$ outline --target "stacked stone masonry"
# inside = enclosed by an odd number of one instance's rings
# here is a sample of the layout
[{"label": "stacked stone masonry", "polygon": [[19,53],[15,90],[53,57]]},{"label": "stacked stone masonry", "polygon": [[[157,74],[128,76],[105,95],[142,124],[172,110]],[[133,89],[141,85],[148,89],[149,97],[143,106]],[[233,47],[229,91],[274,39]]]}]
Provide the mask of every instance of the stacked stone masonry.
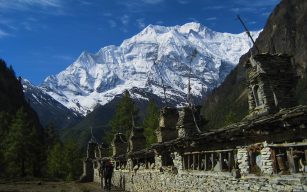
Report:
[{"label": "stacked stone masonry", "polygon": [[307,191],[307,180],[305,176],[300,174],[288,176],[262,176],[260,177],[251,175],[237,179],[231,175],[226,173],[205,172],[197,171],[184,171],[177,174],[176,175],[171,173],[154,170],[147,170],[134,172],[125,170],[116,170],[113,177],[113,185],[117,186],[121,186],[124,190],[133,192],[137,191],[144,192],[148,191],[149,192],[184,192],[189,191],[198,192],[202,192],[206,191],[210,192],[223,191],[263,191],[281,191],[288,192],[293,191],[300,192]]}]

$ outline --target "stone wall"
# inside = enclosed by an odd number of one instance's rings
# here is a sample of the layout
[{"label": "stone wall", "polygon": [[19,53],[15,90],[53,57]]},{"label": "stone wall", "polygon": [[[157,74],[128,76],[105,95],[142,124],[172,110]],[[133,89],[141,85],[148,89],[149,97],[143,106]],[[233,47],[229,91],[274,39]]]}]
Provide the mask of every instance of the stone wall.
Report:
[{"label": "stone wall", "polygon": [[196,191],[202,192],[205,191],[297,191],[295,192],[303,191],[307,191],[307,180],[306,176],[302,174],[298,174],[283,176],[276,175],[274,176],[260,176],[248,175],[238,179],[234,178],[229,172],[189,171],[180,171],[177,175],[169,172],[161,172],[158,170],[141,170],[137,171],[119,170],[115,170],[112,181],[114,186],[119,186],[128,191],[148,191],[164,192],[169,191],[173,192]]}]

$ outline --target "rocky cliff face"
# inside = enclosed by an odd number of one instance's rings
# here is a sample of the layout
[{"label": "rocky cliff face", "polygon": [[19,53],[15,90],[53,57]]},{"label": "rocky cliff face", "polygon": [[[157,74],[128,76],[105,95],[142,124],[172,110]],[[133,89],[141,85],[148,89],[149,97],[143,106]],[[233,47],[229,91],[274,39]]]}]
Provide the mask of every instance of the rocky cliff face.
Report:
[{"label": "rocky cliff face", "polygon": [[[282,0],[281,2],[274,10],[271,14],[263,30],[256,41],[256,45],[262,53],[268,52],[271,53],[286,53],[293,56],[294,60],[294,64],[298,75],[302,77],[306,77],[307,59],[307,1],[303,0]],[[212,92],[203,105],[202,114],[209,120],[208,129],[217,128],[227,123],[242,119],[247,114],[248,108],[247,101],[246,78],[246,72],[243,65],[250,56],[250,52],[241,57],[239,65],[228,75],[223,83],[216,89]],[[306,92],[307,86],[303,84],[301,89]],[[254,53],[256,53],[255,46],[250,50]],[[303,94],[298,97],[304,97]]]},{"label": "rocky cliff face", "polygon": [[304,76],[303,75],[307,66],[307,1],[303,0],[283,0],[275,9],[272,13],[263,31],[258,38],[256,43],[261,52],[278,53],[286,53],[294,56],[295,62],[297,66],[297,71],[300,76]]}]

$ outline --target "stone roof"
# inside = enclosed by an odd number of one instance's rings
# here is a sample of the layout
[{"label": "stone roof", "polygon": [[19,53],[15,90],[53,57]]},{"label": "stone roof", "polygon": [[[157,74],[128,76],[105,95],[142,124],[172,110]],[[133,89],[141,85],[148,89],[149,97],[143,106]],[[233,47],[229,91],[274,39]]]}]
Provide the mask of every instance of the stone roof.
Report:
[{"label": "stone roof", "polygon": [[263,116],[243,119],[242,121],[224,127],[215,131],[207,132],[196,135],[193,138],[189,137],[179,138],[171,141],[153,144],[152,148],[159,150],[167,150],[171,149],[185,151],[183,150],[192,151],[198,150],[201,148],[205,148],[209,150],[216,149],[234,148],[237,146],[241,146],[263,141],[276,142],[276,143],[289,140],[302,140],[307,137],[307,106],[297,106],[295,107],[281,110],[274,114]]}]

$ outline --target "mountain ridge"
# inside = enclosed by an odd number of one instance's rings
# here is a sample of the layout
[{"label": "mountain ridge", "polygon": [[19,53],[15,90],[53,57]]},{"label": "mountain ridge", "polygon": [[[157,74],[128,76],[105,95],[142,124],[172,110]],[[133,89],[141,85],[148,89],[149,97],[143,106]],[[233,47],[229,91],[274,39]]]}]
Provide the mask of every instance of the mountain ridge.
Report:
[{"label": "mountain ridge", "polygon": [[[48,94],[68,108],[72,109],[84,115],[87,114],[95,108],[97,104],[103,105],[112,100],[116,95],[120,95],[125,89],[129,90],[135,87],[143,90],[139,92],[150,92],[163,98],[163,89],[161,85],[162,80],[167,88],[166,94],[170,101],[174,105],[182,105],[185,101],[188,77],[190,76],[189,69],[191,63],[192,69],[191,81],[192,87],[192,92],[196,102],[199,102],[203,95],[221,83],[225,77],[237,63],[240,56],[244,53],[251,47],[251,43],[244,33],[236,34],[214,32],[214,31],[198,23],[191,22],[180,26],[169,27],[154,25],[149,25],[139,33],[132,37],[123,41],[119,46],[110,45],[102,48],[94,54],[84,51],[75,62],[56,75],[47,77],[40,87]],[[131,96],[135,98],[147,99],[141,94],[135,94]],[[191,55],[197,49],[197,54],[193,59]],[[254,37],[258,36],[259,32],[252,32]]]},{"label": "mountain ridge", "polygon": [[70,127],[78,123],[82,118],[82,116],[76,112],[71,110],[67,108],[57,101],[53,99],[53,98],[38,87],[34,86],[31,82],[26,79],[21,79],[21,83],[23,88],[24,95],[28,102],[31,106],[36,112],[42,125],[46,127],[51,124],[56,128],[59,129]]}]

